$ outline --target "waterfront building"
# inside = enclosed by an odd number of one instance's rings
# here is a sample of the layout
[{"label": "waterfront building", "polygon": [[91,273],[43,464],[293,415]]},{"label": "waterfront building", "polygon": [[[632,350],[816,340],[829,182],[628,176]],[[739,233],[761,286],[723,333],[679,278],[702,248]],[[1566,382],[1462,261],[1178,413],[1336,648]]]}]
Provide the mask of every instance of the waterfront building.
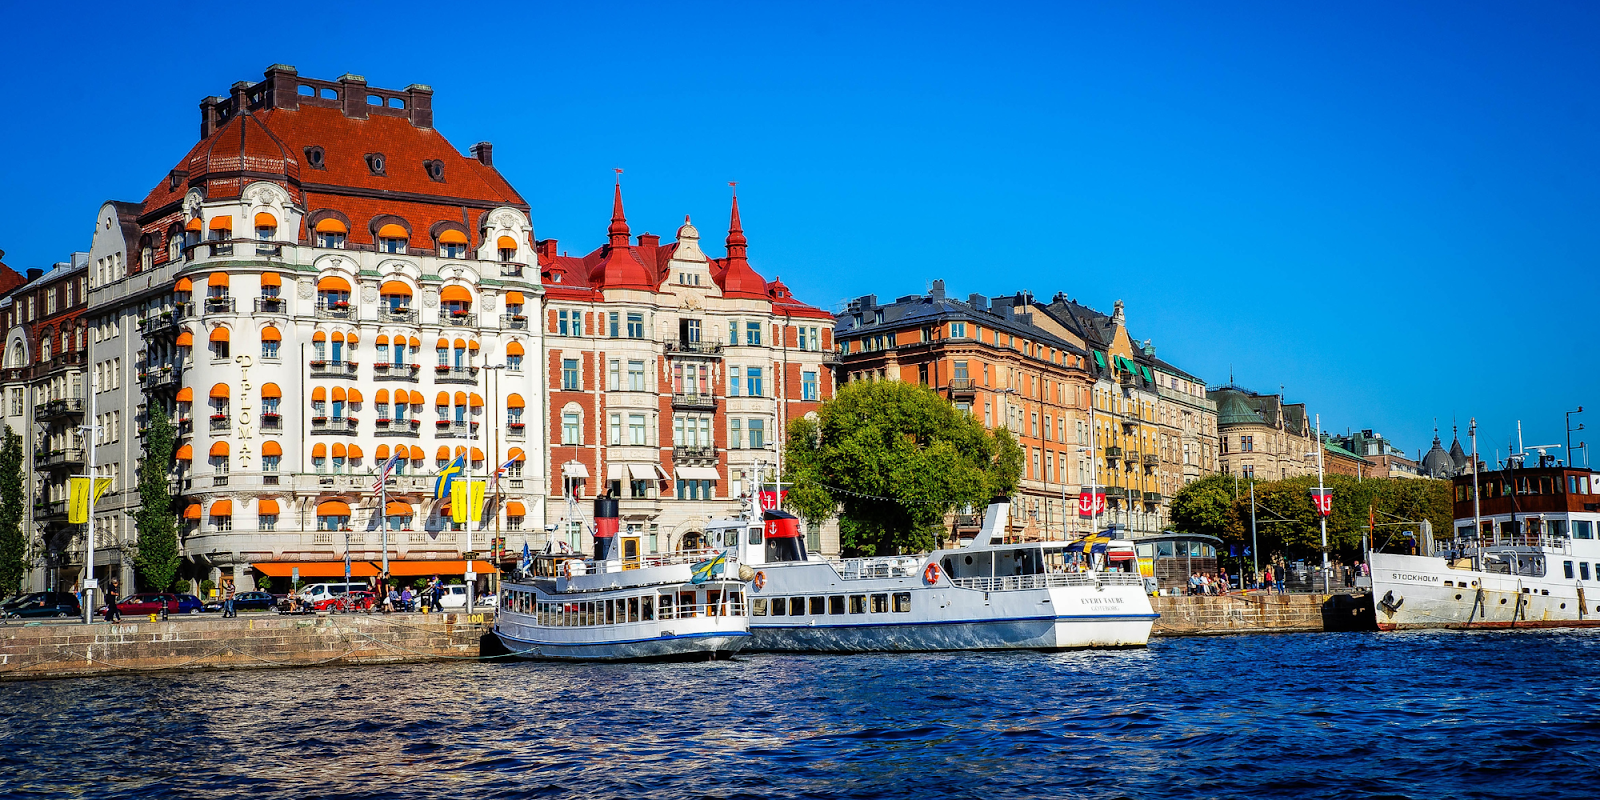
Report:
[{"label": "waterfront building", "polygon": [[[475,477],[508,463],[482,526],[473,525],[471,551],[489,553],[496,533],[516,552],[544,516],[541,366],[540,287],[527,204],[494,167],[490,144],[478,143],[464,156],[434,128],[430,86],[382,90],[351,74],[332,81],[302,78],[293,67],[273,65],[261,81],[235,83],[229,95],[202,99],[199,139],[140,203],[108,203],[101,209],[90,257],[90,342],[98,407],[147,424],[149,404],[159,403],[175,421],[180,436],[171,489],[177,499],[184,575],[250,588],[263,573],[283,585],[295,566],[303,577],[342,575],[346,557],[363,576],[389,552],[396,577],[464,572],[469,532],[432,499],[434,472],[461,455]],[[97,467],[118,469],[117,493],[96,507],[96,524],[109,526],[114,541],[128,544],[142,441],[130,427],[98,450]],[[382,505],[374,491],[374,471],[400,454]]]},{"label": "waterfront building", "polygon": [[1470,475],[1472,471],[1471,459],[1460,443],[1458,431],[1453,428],[1453,440],[1450,448],[1447,452],[1442,445],[1437,426],[1430,451],[1420,458],[1422,474],[1427,477],[1439,479],[1447,479],[1463,475]]},{"label": "waterfront building", "polygon": [[[642,553],[672,552],[708,546],[703,534],[710,520],[744,513],[740,499],[778,476],[784,432],[791,420],[811,412],[833,395],[831,314],[796,299],[779,278],[765,279],[750,265],[737,197],[733,197],[725,258],[710,258],[701,248],[699,232],[687,216],[669,244],[647,232],[632,238],[619,183],[615,188],[606,243],[581,256],[566,255],[554,238],[538,241],[539,265],[547,294],[543,318],[549,439],[544,468],[552,501],[546,508],[547,529],[574,550],[590,547],[582,499],[608,493],[619,501],[624,544],[633,540]],[[811,552],[839,553],[837,521],[805,525]]]},{"label": "waterfront building", "polygon": [[1324,436],[1323,441],[1324,474],[1336,474],[1359,478],[1367,478],[1374,477],[1377,465],[1340,445],[1332,437]]},{"label": "waterfront building", "polygon": [[1275,480],[1316,473],[1316,437],[1303,403],[1286,404],[1282,395],[1257,393],[1231,383],[1208,391],[1206,396],[1217,404],[1220,449],[1219,464],[1223,473],[1264,480]]},{"label": "waterfront building", "polygon": [[[1419,459],[1408,458],[1403,450],[1395,445],[1380,433],[1375,433],[1371,428],[1348,433],[1342,436],[1329,436],[1330,441],[1371,463],[1372,467],[1363,473],[1362,477],[1423,477]],[[1462,463],[1466,464],[1467,458],[1463,450]]]},{"label": "waterfront building", "polygon": [[[23,528],[27,543],[25,586],[35,590],[71,587],[81,575],[85,557],[80,527],[67,524],[68,477],[83,474],[86,465],[84,432],[85,332],[82,317],[86,304],[87,253],[77,252],[47,271],[29,268],[26,279],[7,268],[0,270],[0,289],[7,292],[0,300],[0,328],[5,331],[3,365],[0,369],[0,400],[4,405],[4,423],[20,437],[22,446]],[[107,426],[103,435],[119,435],[124,423],[119,414],[102,418]],[[96,564],[118,563],[122,556],[118,552],[101,552]]]}]

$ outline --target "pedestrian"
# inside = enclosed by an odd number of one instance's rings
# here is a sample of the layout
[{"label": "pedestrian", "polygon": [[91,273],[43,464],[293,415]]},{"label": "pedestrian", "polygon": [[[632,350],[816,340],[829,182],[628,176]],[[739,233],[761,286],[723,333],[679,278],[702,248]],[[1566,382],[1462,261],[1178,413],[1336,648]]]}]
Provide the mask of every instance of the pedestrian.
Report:
[{"label": "pedestrian", "polygon": [[1277,594],[1286,594],[1285,585],[1287,569],[1286,565],[1280,562],[1275,573]]},{"label": "pedestrian", "polygon": [[224,590],[223,615],[226,618],[232,618],[237,616],[235,609],[235,591],[233,583],[227,583]]},{"label": "pedestrian", "polygon": [[396,604],[399,598],[398,594],[393,587],[390,587],[387,594],[384,598],[383,609],[385,613],[393,612]]},{"label": "pedestrian", "polygon": [[1219,567],[1219,577],[1220,593],[1224,595],[1228,594],[1231,588],[1228,575],[1226,571],[1225,567]]},{"label": "pedestrian", "polygon": [[1274,579],[1274,572],[1272,564],[1270,562],[1262,571],[1261,587],[1266,591],[1272,591]]},{"label": "pedestrian", "polygon": [[1188,582],[1188,594],[1194,596],[1199,594],[1201,584],[1198,571],[1192,572]]},{"label": "pedestrian", "polygon": [[442,584],[438,575],[434,575],[430,583],[431,595],[431,608],[436,612],[442,611],[441,604],[443,589]]},{"label": "pedestrian", "polygon": [[112,579],[106,595],[107,602],[105,616],[107,623],[121,622],[121,617],[120,610],[118,606],[119,598],[119,583],[116,579]]},{"label": "pedestrian", "polygon": [[1354,564],[1344,569],[1345,573],[1345,586],[1348,588],[1353,588],[1355,580],[1356,568]]}]

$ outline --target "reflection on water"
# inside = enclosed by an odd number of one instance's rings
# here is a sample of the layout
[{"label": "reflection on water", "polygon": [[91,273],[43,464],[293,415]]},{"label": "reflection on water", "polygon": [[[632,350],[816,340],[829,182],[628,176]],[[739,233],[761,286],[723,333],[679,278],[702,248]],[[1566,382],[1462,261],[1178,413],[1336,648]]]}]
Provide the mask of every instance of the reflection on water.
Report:
[{"label": "reflection on water", "polygon": [[608,796],[613,797],[1212,797],[1493,796],[1590,797],[1600,734],[1600,693],[1589,671],[1600,651],[1600,632],[1345,634],[1158,640],[1147,650],[892,656],[745,656],[730,662],[660,665],[570,665],[457,662],[404,666],[140,676],[0,685],[0,795],[8,798],[230,796],[303,798]]}]

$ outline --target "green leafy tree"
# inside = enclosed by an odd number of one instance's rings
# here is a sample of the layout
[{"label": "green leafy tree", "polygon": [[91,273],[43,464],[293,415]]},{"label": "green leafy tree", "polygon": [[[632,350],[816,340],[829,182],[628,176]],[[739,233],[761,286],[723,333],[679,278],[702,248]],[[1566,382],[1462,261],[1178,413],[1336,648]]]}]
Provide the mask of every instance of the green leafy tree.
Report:
[{"label": "green leafy tree", "polygon": [[162,591],[171,586],[179,565],[177,525],[168,488],[168,474],[174,463],[175,428],[159,404],[151,403],[149,428],[146,435],[144,459],[139,474],[140,507],[134,514],[139,540],[134,562],[144,589]]},{"label": "green leafy tree", "polygon": [[7,425],[0,443],[0,596],[8,596],[21,590],[26,569],[26,538],[23,531],[23,455],[21,438]]},{"label": "green leafy tree", "polygon": [[1170,515],[1173,525],[1180,532],[1224,537],[1230,526],[1236,523],[1234,516],[1236,492],[1248,491],[1248,483],[1226,474],[1215,474],[1192,482],[1181,488],[1173,497]]},{"label": "green leafy tree", "polygon": [[[1424,518],[1432,524],[1436,537],[1451,530],[1450,482],[1426,479],[1384,478],[1358,480],[1344,475],[1326,475],[1325,484],[1335,495],[1327,526],[1330,558],[1347,561],[1359,556],[1368,533],[1369,515],[1379,523],[1373,544],[1380,547],[1408,530],[1417,533]],[[1256,543],[1262,556],[1280,554],[1290,558],[1320,558],[1322,529],[1309,492],[1318,484],[1314,475],[1256,482]],[[1221,532],[1210,526],[1218,517],[1218,492],[1201,485],[1231,476],[1211,476],[1184,487],[1173,500],[1173,518],[1180,530],[1220,536],[1228,544],[1249,545],[1251,509],[1247,483],[1236,500],[1228,489],[1230,506]]]},{"label": "green leafy tree", "polygon": [[793,485],[788,496],[789,506],[811,521],[840,516],[842,550],[851,554],[889,554],[930,550],[942,533],[945,514],[960,506],[982,507],[993,497],[1013,494],[1021,471],[1023,451],[1005,430],[990,433],[971,414],[962,412],[927,386],[896,381],[872,381],[848,383],[812,417],[797,419],[789,425],[786,446],[786,472]]}]

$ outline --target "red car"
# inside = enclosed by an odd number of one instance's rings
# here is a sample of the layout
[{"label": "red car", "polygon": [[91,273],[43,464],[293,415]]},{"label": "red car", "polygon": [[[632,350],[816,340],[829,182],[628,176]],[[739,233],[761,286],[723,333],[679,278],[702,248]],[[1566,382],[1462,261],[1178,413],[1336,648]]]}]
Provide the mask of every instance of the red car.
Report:
[{"label": "red car", "polygon": [[349,612],[362,611],[370,611],[375,605],[375,593],[363,591],[355,591],[318,601],[312,605],[315,611]]}]

